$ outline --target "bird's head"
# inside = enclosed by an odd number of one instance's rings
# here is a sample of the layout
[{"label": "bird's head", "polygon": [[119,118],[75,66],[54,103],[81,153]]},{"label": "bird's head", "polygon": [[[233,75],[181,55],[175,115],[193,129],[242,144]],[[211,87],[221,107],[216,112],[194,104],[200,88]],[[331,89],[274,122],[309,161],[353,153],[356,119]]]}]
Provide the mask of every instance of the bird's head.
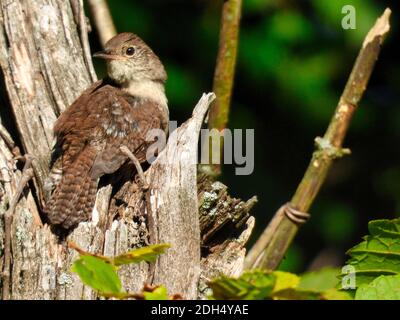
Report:
[{"label": "bird's head", "polygon": [[107,63],[108,74],[111,79],[121,85],[128,85],[133,82],[150,81],[162,82],[163,84],[166,81],[167,77],[164,67],[156,54],[152,51],[148,45],[136,35],[132,33],[120,33],[108,41],[105,45],[105,49],[94,54],[93,57],[105,59]]}]

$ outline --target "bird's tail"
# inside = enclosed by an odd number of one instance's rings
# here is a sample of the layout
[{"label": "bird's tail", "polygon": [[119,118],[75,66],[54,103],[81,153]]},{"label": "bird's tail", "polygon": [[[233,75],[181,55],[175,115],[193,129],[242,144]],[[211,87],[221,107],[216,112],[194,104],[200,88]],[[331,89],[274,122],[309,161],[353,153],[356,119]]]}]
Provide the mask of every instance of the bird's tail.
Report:
[{"label": "bird's tail", "polygon": [[91,176],[91,171],[96,155],[96,151],[90,147],[86,147],[71,164],[68,168],[64,168],[61,180],[54,191],[45,209],[48,220],[52,225],[58,225],[65,229],[69,229],[79,223],[89,219],[95,203],[97,189],[98,179]]}]

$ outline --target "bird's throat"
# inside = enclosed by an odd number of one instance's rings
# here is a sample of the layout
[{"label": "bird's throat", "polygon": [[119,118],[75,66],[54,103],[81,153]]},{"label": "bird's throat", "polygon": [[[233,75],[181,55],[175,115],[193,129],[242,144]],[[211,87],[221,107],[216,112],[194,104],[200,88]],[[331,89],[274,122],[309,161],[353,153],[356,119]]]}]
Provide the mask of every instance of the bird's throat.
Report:
[{"label": "bird's throat", "polygon": [[128,93],[133,96],[151,100],[164,107],[167,107],[168,103],[165,93],[164,85],[162,83],[149,80],[144,81],[131,81],[125,85],[122,86],[122,90],[126,91]]}]

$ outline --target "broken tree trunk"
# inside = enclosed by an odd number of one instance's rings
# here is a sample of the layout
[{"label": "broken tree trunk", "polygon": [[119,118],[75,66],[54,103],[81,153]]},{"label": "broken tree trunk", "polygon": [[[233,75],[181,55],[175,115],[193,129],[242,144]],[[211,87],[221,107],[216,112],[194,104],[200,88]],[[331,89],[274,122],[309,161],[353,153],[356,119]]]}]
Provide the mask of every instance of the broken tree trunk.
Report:
[{"label": "broken tree trunk", "polygon": [[[3,74],[3,100],[1,106],[0,159],[0,267],[2,271],[1,284],[3,299],[96,299],[98,294],[82,284],[76,275],[70,272],[70,268],[77,255],[46,226],[37,220],[44,200],[44,188],[53,141],[52,126],[57,117],[86,88],[95,80],[87,37],[87,26],[80,0],[59,0],[15,1],[0,0],[0,63]],[[86,251],[108,255],[115,255],[148,244],[150,240],[170,243],[172,247],[152,266],[145,264],[124,266],[119,271],[125,289],[132,292],[139,291],[144,283],[165,284],[170,293],[181,293],[188,299],[203,298],[208,292],[206,281],[219,274],[236,275],[242,271],[245,251],[244,246],[255,223],[248,213],[256,200],[252,199],[245,203],[228,196],[226,187],[219,183],[213,183],[202,177],[198,182],[196,169],[198,134],[214,95],[203,96],[190,119],[172,134],[165,149],[145,173],[151,188],[144,195],[132,180],[117,191],[108,185],[99,190],[92,221],[80,224],[68,237],[66,241],[73,241]],[[21,165],[18,161],[18,150],[23,154],[33,155],[34,182],[26,186],[12,215],[11,247],[5,246],[4,216],[9,208],[21,178]],[[12,254],[7,264],[5,258],[7,250]]]}]

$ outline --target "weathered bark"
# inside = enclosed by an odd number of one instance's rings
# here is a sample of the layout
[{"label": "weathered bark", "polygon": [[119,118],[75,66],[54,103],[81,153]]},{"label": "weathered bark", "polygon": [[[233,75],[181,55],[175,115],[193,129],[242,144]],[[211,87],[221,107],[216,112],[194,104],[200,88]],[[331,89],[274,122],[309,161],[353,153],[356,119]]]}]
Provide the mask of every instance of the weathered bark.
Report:
[{"label": "weathered bark", "polygon": [[210,292],[207,283],[210,279],[214,279],[222,274],[233,276],[239,276],[242,272],[246,251],[245,246],[252,232],[256,220],[248,214],[257,201],[256,196],[246,202],[230,197],[227,191],[227,187],[219,182],[212,182],[203,175],[199,179],[198,189],[199,203],[199,213],[202,243],[201,275],[199,285],[199,298],[206,298]]},{"label": "weathered bark", "polygon": [[40,0],[36,1],[12,1],[2,0],[0,11],[0,61],[9,98],[12,103],[12,110],[23,147],[25,152],[35,155],[37,159],[34,164],[36,181],[41,191],[48,169],[49,152],[53,144],[52,126],[58,115],[75,100],[82,90],[89,86],[92,80],[89,72],[88,61],[85,61],[77,28],[69,1]]},{"label": "weathered bark", "polygon": [[[43,187],[48,171],[48,164],[53,143],[52,128],[57,116],[94,80],[92,63],[89,58],[85,18],[79,1],[47,0],[27,1],[14,1],[0,0],[0,61],[8,103],[1,106],[1,120],[11,132],[18,134],[14,139],[20,142],[19,149],[36,157],[33,166],[35,174],[35,184],[27,185],[14,213],[11,234],[12,261],[9,276],[11,280],[9,299],[96,299],[97,294],[82,284],[76,275],[70,272],[70,266],[77,257],[77,253],[67,248],[66,243],[53,234],[48,226],[39,226],[33,217],[38,216],[43,199]],[[222,272],[230,275],[237,274],[243,267],[244,245],[250,235],[254,220],[250,219],[248,213],[254,201],[243,203],[227,196],[226,190],[218,195],[227,204],[216,207],[217,200],[211,205],[204,207],[204,190],[213,193],[211,184],[205,185],[203,180],[198,196],[196,165],[198,134],[212,97],[206,94],[195,109],[192,118],[173,133],[166,148],[145,173],[151,188],[145,195],[133,182],[127,182],[110,202],[112,187],[106,186],[99,190],[92,221],[80,224],[67,238],[89,252],[114,255],[148,244],[149,240],[170,243],[173,247],[152,266],[145,264],[124,266],[119,272],[126,290],[134,292],[140,290],[145,282],[151,281],[156,284],[165,284],[171,293],[182,293],[186,298],[193,299],[206,293],[204,280],[200,280],[201,287],[198,291],[199,279],[206,279]],[[0,266],[3,271],[4,243],[4,228],[3,217],[15,192],[22,173],[17,169],[15,156],[7,138],[1,135],[0,142],[1,201],[0,206]]]}]

